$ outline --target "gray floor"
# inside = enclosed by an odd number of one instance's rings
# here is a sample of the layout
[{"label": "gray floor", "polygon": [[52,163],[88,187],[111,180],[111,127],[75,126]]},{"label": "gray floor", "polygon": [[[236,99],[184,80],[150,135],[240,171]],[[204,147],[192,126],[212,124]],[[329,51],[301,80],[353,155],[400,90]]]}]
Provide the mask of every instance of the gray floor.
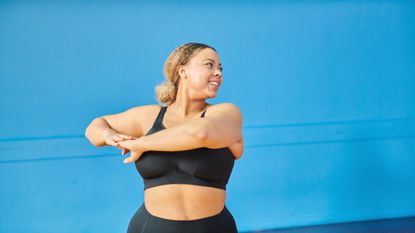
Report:
[{"label": "gray floor", "polygon": [[390,219],[378,220],[355,222],[323,225],[317,226],[303,227],[283,229],[267,230],[260,231],[262,230],[247,232],[240,232],[243,233],[307,233],[415,233],[415,217],[406,217],[408,218]]}]

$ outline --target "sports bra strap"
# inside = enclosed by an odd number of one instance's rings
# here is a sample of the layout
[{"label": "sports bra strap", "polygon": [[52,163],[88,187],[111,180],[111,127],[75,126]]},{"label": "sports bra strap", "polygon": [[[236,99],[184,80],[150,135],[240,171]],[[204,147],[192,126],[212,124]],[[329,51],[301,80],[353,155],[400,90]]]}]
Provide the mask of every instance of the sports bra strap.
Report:
[{"label": "sports bra strap", "polygon": [[160,127],[162,123],[164,117],[165,111],[166,113],[167,106],[162,106],[160,110],[156,119],[155,124],[156,127]]}]

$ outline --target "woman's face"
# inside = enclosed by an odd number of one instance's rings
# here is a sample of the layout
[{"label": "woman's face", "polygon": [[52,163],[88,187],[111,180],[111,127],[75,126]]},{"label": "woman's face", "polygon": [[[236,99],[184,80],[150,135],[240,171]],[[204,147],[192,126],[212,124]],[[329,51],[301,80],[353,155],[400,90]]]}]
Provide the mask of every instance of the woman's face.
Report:
[{"label": "woman's face", "polygon": [[[222,82],[222,66],[220,62],[219,58],[216,52],[209,48],[205,48],[198,52],[184,67],[185,68],[178,71],[181,72],[183,84],[185,85],[189,95],[193,99],[202,99],[211,98],[215,97],[218,90]],[[183,79],[184,75],[188,78]]]}]

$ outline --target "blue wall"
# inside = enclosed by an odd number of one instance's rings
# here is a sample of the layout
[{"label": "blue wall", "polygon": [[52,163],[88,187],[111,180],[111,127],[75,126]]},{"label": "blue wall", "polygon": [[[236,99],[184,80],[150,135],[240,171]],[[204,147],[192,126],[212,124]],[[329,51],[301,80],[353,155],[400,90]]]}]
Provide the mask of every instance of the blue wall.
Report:
[{"label": "blue wall", "polygon": [[136,3],[132,1],[70,1],[66,2],[42,1],[0,1],[0,232],[68,232],[125,232],[130,218],[143,200],[143,184],[133,164],[124,165],[117,149],[108,147],[95,149],[83,136],[84,130],[94,117],[123,111],[136,105],[155,104],[154,87],[163,80],[162,66],[169,53],[182,43],[194,41],[210,44],[218,50],[224,69],[224,82],[217,97],[209,103],[233,102],[240,107],[244,115],[245,152],[241,160],[237,160],[228,185],[227,205],[234,216],[241,231],[411,216],[415,216],[415,104],[415,26],[415,2],[408,1],[269,1],[265,3],[244,1],[182,1],[178,2],[162,1]]}]

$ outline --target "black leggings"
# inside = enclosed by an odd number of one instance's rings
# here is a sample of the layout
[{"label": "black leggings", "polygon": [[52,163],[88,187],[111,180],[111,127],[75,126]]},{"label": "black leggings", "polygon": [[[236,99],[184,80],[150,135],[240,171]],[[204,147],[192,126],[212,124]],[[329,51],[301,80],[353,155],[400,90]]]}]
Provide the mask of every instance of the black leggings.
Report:
[{"label": "black leggings", "polygon": [[172,220],[158,217],[150,214],[143,203],[131,219],[129,223],[127,233],[237,233],[237,229],[235,221],[232,215],[228,210],[225,205],[222,211],[218,214],[204,218],[192,220]]}]

